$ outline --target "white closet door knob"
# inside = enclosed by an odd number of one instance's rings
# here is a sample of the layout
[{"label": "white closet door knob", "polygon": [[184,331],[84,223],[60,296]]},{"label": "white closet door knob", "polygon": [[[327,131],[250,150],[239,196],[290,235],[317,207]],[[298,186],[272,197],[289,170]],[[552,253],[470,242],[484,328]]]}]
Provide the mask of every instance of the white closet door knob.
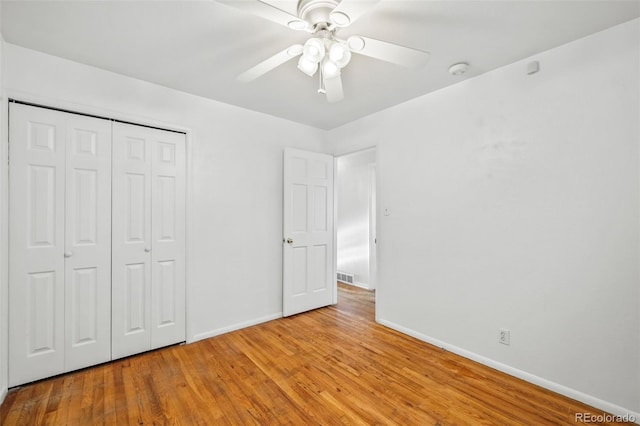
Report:
[{"label": "white closet door knob", "polygon": [[150,247],[146,247],[144,250],[146,251],[144,252],[148,252],[147,253],[151,251],[151,248]]},{"label": "white closet door knob", "polygon": [[70,251],[68,251],[64,253],[64,257],[67,258],[68,258],[72,257],[73,253]]}]

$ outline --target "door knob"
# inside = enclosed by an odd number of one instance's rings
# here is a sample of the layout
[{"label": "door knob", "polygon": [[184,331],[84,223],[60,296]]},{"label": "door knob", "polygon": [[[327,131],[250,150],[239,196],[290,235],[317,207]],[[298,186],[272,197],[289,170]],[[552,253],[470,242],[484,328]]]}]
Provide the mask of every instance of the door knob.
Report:
[{"label": "door knob", "polygon": [[293,244],[293,239],[289,238],[287,238],[286,242],[289,244]]},{"label": "door knob", "polygon": [[70,251],[66,251],[68,252],[64,252],[64,257],[67,258],[73,257],[71,256],[74,254]]},{"label": "door knob", "polygon": [[144,247],[146,248],[144,249],[146,253],[147,251],[147,253],[151,251],[151,248],[149,247]]}]

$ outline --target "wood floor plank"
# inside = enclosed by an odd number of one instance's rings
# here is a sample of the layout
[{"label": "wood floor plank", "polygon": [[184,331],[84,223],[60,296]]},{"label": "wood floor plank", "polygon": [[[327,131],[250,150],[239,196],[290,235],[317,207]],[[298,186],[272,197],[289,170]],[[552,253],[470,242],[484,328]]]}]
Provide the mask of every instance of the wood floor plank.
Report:
[{"label": "wood floor plank", "polygon": [[262,324],[191,344],[166,348],[38,382],[11,390],[0,408],[0,424],[5,425],[302,425],[539,425],[575,425],[575,413],[603,414],[595,409],[379,325],[374,320],[374,293],[340,284],[338,305]]}]

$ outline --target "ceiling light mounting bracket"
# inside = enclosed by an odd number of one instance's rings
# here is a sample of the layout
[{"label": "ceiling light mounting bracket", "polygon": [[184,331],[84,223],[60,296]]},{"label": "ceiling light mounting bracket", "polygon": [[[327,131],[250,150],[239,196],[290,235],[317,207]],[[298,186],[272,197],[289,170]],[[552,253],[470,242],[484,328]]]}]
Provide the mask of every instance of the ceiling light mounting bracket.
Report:
[{"label": "ceiling light mounting bracket", "polygon": [[303,20],[308,22],[312,28],[316,28],[319,24],[323,24],[328,27],[331,23],[330,14],[339,4],[339,0],[300,0],[298,4],[298,10],[297,8],[298,17]]},{"label": "ceiling light mounting bracket", "polygon": [[334,30],[332,30],[322,24],[320,24],[314,32],[314,36],[315,38],[319,38],[325,40],[333,40],[335,39],[334,34]]}]

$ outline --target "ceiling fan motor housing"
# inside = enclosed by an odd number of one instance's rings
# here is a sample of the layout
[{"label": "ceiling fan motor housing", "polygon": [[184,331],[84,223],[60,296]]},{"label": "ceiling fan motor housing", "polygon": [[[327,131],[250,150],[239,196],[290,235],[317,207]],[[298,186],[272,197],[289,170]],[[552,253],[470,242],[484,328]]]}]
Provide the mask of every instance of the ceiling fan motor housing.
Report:
[{"label": "ceiling fan motor housing", "polygon": [[338,0],[300,0],[298,4],[298,17],[306,21],[311,24],[311,27],[316,27],[320,24],[325,24],[324,27],[331,23],[330,17],[330,13],[338,6],[339,2]]}]

